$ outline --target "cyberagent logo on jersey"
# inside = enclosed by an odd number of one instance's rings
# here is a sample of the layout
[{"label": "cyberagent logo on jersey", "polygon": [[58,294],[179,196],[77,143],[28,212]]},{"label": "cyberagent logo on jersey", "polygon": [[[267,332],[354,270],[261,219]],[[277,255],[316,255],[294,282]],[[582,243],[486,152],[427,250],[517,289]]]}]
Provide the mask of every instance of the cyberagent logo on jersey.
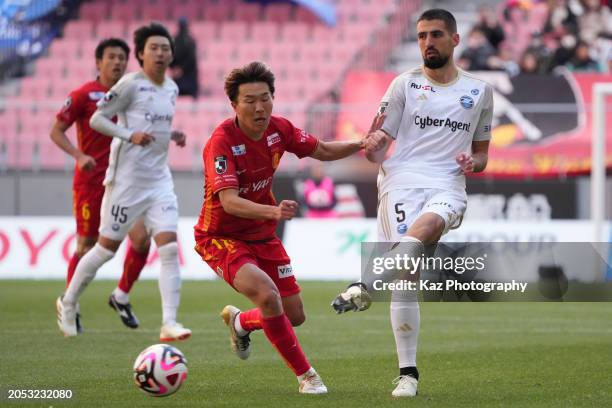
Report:
[{"label": "cyberagent logo on jersey", "polygon": [[226,156],[222,155],[223,156],[219,156],[215,157],[215,170],[217,174],[224,174],[227,170],[227,160]]},{"label": "cyberagent logo on jersey", "polygon": [[428,116],[424,117],[416,115],[414,119],[414,124],[421,129],[432,126],[437,127],[446,127],[454,132],[458,130],[468,132],[470,131],[471,123],[452,120],[449,118],[432,118]]}]

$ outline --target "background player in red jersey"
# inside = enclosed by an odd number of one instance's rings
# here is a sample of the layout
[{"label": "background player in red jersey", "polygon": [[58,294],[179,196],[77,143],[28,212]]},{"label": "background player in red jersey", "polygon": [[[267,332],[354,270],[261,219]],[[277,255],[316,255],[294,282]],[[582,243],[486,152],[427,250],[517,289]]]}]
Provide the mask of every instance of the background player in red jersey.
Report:
[{"label": "background player in red jersey", "polygon": [[[68,286],[74,274],[78,261],[96,243],[100,221],[100,208],[104,191],[103,180],[108,166],[111,138],[101,134],[90,128],[89,122],[92,115],[96,110],[96,104],[115,83],[122,77],[126,69],[130,49],[122,39],[111,38],[101,41],[97,46],[95,52],[96,65],[99,74],[97,79],[84,84],[70,93],[63,107],[56,117],[56,121],[51,131],[50,137],[58,146],[76,160],[73,188],[73,210],[77,226],[77,248],[69,263],[66,284]],[[131,243],[125,260],[123,272],[117,287],[109,297],[109,305],[118,312],[123,323],[128,327],[137,328],[139,323],[131,308],[128,294],[133,284],[138,278],[146,262],[150,244],[149,238],[143,222],[138,222],[129,233]],[[74,146],[64,132],[74,123],[77,127],[78,148]],[[80,320],[77,313],[77,325],[80,330]]]},{"label": "background player in red jersey", "polygon": [[250,332],[261,329],[298,378],[300,393],[325,394],[327,389],[319,376],[306,359],[292,327],[304,323],[305,316],[302,302],[289,258],[275,231],[278,220],[291,220],[297,213],[298,205],[295,201],[284,200],[277,204],[271,190],[273,175],[284,152],[288,151],[302,158],[307,156],[326,161],[341,159],[363,149],[362,141],[324,142],[297,128],[284,118],[272,116],[274,89],[274,76],[264,63],[254,62],[233,70],[225,80],[225,91],[237,116],[223,122],[216,129],[204,148],[205,180],[205,197],[198,223],[195,227],[196,250],[214,271],[235,289],[254,303],[256,308],[242,312],[230,304],[223,309],[222,316],[229,328],[232,348],[239,358],[245,359],[249,357]]}]

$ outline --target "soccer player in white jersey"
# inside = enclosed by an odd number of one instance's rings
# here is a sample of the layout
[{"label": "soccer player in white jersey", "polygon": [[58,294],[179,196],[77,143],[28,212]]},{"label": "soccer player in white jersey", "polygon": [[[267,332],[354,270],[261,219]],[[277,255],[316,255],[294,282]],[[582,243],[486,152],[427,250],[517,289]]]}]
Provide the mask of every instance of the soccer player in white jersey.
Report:
[{"label": "soccer player in white jersey", "polygon": [[[143,70],[125,75],[104,97],[90,121],[91,127],[103,134],[113,137],[108,168],[104,181],[105,191],[101,211],[101,225],[97,243],[79,262],[74,277],[58,307],[61,318],[58,323],[65,336],[75,336],[77,332],[75,324],[75,306],[81,294],[103,264],[112,258],[133,223],[142,216],[156,243],[161,263],[159,282],[162,301],[163,321],[160,336],[161,341],[183,340],[191,337],[191,331],[175,321],[180,299],[181,280],[178,259],[177,235],[178,207],[171,174],[167,164],[168,149],[171,140],[181,147],[185,146],[185,134],[170,130],[179,88],[174,81],[165,75],[173,56],[173,40],[165,27],[154,23],[135,30],[134,39],[137,59]],[[111,120],[115,115],[118,119],[117,125]]]},{"label": "soccer player in white jersey", "polygon": [[[453,52],[459,41],[454,16],[446,10],[434,9],[423,12],[417,22],[418,43],[424,61],[424,65],[397,76],[383,97],[379,112],[379,120],[383,122],[382,127],[370,133],[365,141],[367,159],[380,164],[378,180],[379,202],[377,219],[378,227],[378,240],[382,242],[407,242],[402,247],[409,257],[418,257],[425,252],[425,246],[435,245],[448,230],[459,226],[467,204],[465,175],[483,171],[487,163],[493,105],[490,85],[457,68],[453,60]],[[400,375],[394,382],[396,387],[391,394],[396,397],[416,396],[419,375],[416,365],[416,354],[420,317],[416,291],[392,292],[390,308],[391,321],[396,343]],[[366,279],[351,285],[335,299],[332,305],[337,312],[366,310],[372,301],[367,291],[373,292],[373,284]],[[394,141],[396,150],[386,159],[387,150]]]}]

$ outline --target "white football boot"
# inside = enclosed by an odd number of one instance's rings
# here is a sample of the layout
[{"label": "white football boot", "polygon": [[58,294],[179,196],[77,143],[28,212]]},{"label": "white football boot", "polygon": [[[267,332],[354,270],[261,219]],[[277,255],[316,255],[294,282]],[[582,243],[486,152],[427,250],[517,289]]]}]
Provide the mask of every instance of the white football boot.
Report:
[{"label": "white football boot", "polygon": [[191,337],[192,333],[190,329],[184,328],[182,324],[174,322],[175,323],[166,324],[161,327],[160,336],[160,342],[171,342],[179,340],[185,340]]},{"label": "white football boot", "polygon": [[397,384],[396,388],[392,392],[392,397],[413,397],[417,395],[418,380],[413,377],[408,375],[396,377],[392,384]]},{"label": "white football boot", "polygon": [[65,337],[72,337],[77,336],[78,332],[76,319],[77,313],[76,307],[67,305],[64,304],[61,296],[56,299],[57,320],[58,326],[60,330],[61,330]]},{"label": "white football boot", "polygon": [[331,305],[338,314],[350,311],[362,311],[366,310],[371,306],[372,300],[364,284],[360,282],[356,282],[349,285],[346,290],[338,295],[334,300]]},{"label": "white football boot", "polygon": [[228,327],[231,349],[240,359],[245,360],[249,358],[250,354],[250,338],[249,334],[242,336],[238,335],[235,328],[235,322],[241,310],[232,305],[225,306],[220,315],[223,320]]},{"label": "white football boot", "polygon": [[299,392],[303,394],[326,394],[328,391],[321,378],[317,372],[311,367],[308,372],[298,378],[299,384]]}]

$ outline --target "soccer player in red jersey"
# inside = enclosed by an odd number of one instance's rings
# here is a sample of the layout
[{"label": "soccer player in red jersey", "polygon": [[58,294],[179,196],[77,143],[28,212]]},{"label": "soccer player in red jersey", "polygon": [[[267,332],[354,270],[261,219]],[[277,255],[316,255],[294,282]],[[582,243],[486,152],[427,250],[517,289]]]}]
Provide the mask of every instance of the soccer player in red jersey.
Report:
[{"label": "soccer player in red jersey", "polygon": [[[96,65],[99,74],[96,80],[87,82],[70,93],[63,107],[56,117],[56,121],[50,133],[51,139],[63,150],[76,159],[75,172],[73,183],[73,210],[77,226],[77,248],[69,263],[66,284],[68,288],[80,258],[93,247],[98,237],[98,230],[100,223],[100,208],[105,189],[102,183],[108,166],[111,138],[101,134],[90,128],[89,120],[97,108],[96,104],[115,83],[122,77],[126,69],[130,49],[122,39],[111,38],[101,41],[97,46],[95,52]],[[131,243],[125,260],[123,272],[117,286],[109,298],[109,305],[117,311],[123,323],[130,328],[137,328],[139,323],[131,308],[129,301],[129,293],[132,286],[139,276],[146,262],[149,250],[150,240],[143,222],[138,222],[129,233]],[[74,146],[64,132],[75,122],[77,127],[78,148]],[[79,315],[77,313],[77,328],[81,331]]]},{"label": "soccer player in red jersey", "polygon": [[271,190],[273,176],[285,151],[293,153],[301,158],[308,156],[323,161],[337,160],[348,156],[362,149],[362,141],[340,142],[325,142],[293,126],[291,122],[281,117],[272,116],[274,90],[274,76],[264,63],[254,62],[233,70],[225,80],[225,90],[236,116],[224,121],[215,130],[204,148],[205,182],[204,202],[195,230],[196,250],[210,267],[231,286],[254,303],[256,308],[242,312],[230,304],[223,309],[222,316],[229,328],[232,348],[241,360],[249,357],[250,331],[262,329],[266,336],[298,378],[300,393],[325,394],[327,389],[304,355],[293,329],[304,322],[305,318],[299,287],[294,276],[290,259],[275,232],[278,220],[291,220],[297,213],[298,205],[295,201],[284,200],[277,204]]}]

